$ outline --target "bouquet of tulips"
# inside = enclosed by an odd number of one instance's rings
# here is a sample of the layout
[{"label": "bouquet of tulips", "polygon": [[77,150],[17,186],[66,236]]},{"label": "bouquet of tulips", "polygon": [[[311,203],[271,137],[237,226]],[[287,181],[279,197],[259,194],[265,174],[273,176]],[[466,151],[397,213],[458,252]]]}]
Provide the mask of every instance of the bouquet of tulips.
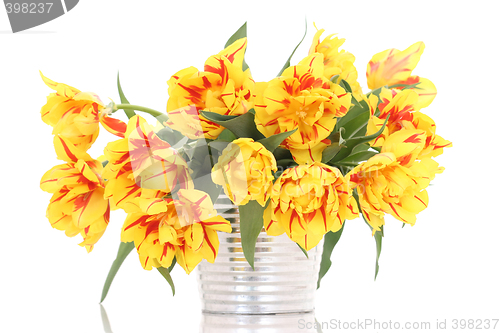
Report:
[{"label": "bouquet of tulips", "polygon": [[[345,221],[361,216],[370,228],[377,245],[377,275],[385,215],[389,214],[404,224],[414,225],[418,213],[428,206],[427,187],[436,174],[444,170],[433,160],[452,144],[436,134],[435,122],[421,111],[434,100],[436,89],[431,81],[411,74],[425,48],[421,41],[402,51],[391,49],[375,54],[367,66],[368,93],[362,92],[352,54],[340,49],[344,41],[332,35],[322,38],[323,30],[317,30],[308,53],[295,66],[290,64],[292,54],[276,77],[268,82],[255,82],[244,58],[247,43],[245,23],[228,41],[223,50],[207,59],[202,70],[190,66],[175,73],[168,82],[168,99],[166,113],[128,103],[118,80],[118,89],[121,103],[104,104],[96,94],[85,92],[42,76],[44,82],[53,90],[41,110],[42,120],[53,127],[54,146],[58,159],[65,162],[47,171],[41,179],[41,189],[53,194],[46,213],[50,224],[70,237],[80,234],[83,240],[80,244],[90,252],[106,230],[111,210],[121,209],[128,213],[122,227],[120,247],[105,284],[102,300],[125,257],[135,248],[144,269],[157,268],[174,289],[170,272],[177,263],[188,274],[204,259],[214,263],[219,247],[218,232],[231,232],[231,224],[214,210],[214,204],[222,192],[239,208],[243,251],[249,264],[253,267],[256,238],[262,230],[273,236],[285,233],[306,252],[325,238],[319,281],[329,269],[331,252],[341,236]],[[95,159],[86,152],[98,137],[99,124],[118,138],[108,143],[101,157]],[[117,110],[124,110],[129,119],[127,124],[113,117]],[[156,124],[152,127],[139,113],[156,116]]]}]

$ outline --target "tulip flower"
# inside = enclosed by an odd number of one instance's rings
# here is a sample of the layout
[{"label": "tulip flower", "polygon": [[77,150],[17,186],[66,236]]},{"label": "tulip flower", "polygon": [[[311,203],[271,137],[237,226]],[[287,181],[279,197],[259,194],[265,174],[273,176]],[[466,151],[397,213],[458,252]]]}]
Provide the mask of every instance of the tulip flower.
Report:
[{"label": "tulip flower", "polygon": [[371,112],[371,116],[368,123],[366,136],[376,133],[383,125],[387,117],[389,117],[383,133],[370,143],[374,147],[381,147],[387,137],[403,129],[415,129],[424,130],[426,134],[425,145],[419,156],[420,158],[431,157],[435,157],[443,153],[443,148],[452,146],[451,142],[444,139],[436,134],[436,126],[433,120],[428,116],[415,110],[415,105],[418,101],[418,95],[415,91],[408,89],[401,91],[394,89],[387,89],[383,88],[379,96],[370,95],[369,101]]},{"label": "tulip flower", "polygon": [[224,115],[240,115],[245,113],[253,107],[253,95],[254,83],[249,70],[243,71],[242,65],[247,42],[246,37],[238,40],[216,55],[212,56],[205,62],[204,71],[200,71],[194,67],[184,69],[174,74],[168,82],[169,87],[168,91],[169,97],[167,104],[167,109],[170,119],[167,125],[192,139],[205,138],[215,140],[224,128],[202,116],[199,111],[209,111]]},{"label": "tulip flower", "polygon": [[166,142],[161,140],[143,118],[139,116],[134,116],[129,121],[124,138],[109,143],[105,149],[105,155],[109,162],[105,168],[103,176],[108,182],[104,195],[112,201],[113,209],[121,208],[128,212],[138,208],[130,204],[131,200],[138,196],[154,198],[161,197],[169,193],[175,188],[193,188],[188,166],[184,159]]},{"label": "tulip flower", "polygon": [[42,75],[42,78],[45,84],[56,91],[47,97],[47,103],[41,108],[41,116],[43,121],[53,127],[53,134],[62,136],[78,148],[84,151],[88,150],[98,137],[99,131],[99,123],[112,134],[123,137],[123,133],[126,125],[119,120],[109,117],[107,112],[104,112],[105,106],[96,94],[87,92],[83,92],[65,84],[55,82]]},{"label": "tulip flower", "polygon": [[299,129],[283,141],[283,146],[290,150],[296,160],[310,162],[320,160],[322,151],[327,145],[320,145],[331,133],[336,123],[336,117],[341,117],[347,113],[351,103],[351,95],[338,85],[331,82],[324,77],[323,54],[316,53],[303,59],[298,65],[287,68],[280,77],[274,79],[269,82],[258,83],[256,87],[257,92],[255,102],[255,120],[258,130],[267,137],[280,133]]},{"label": "tulip flower", "polygon": [[59,230],[63,230],[69,238],[80,234],[84,239],[79,245],[85,247],[89,253],[105,231],[109,222],[110,210],[108,200],[104,198],[104,182],[101,176],[103,169],[101,162],[93,159],[86,153],[58,134],[54,139],[54,144],[58,158],[64,160],[65,164],[57,165],[45,173],[42,178],[40,184],[41,189],[53,194],[47,209],[47,217],[52,226]]},{"label": "tulip flower", "polygon": [[318,162],[306,165],[301,165],[285,170],[272,187],[271,201],[264,215],[264,228],[269,235],[276,236],[285,233],[305,250],[309,250],[317,245],[328,231],[338,231],[346,219],[352,219],[358,216],[358,209],[346,181],[338,169]]},{"label": "tulip flower", "polygon": [[412,72],[418,63],[425,47],[424,42],[417,42],[405,50],[401,51],[394,49],[389,49],[374,55],[368,64],[366,74],[369,88],[373,90],[385,86],[392,88],[402,88],[409,85],[419,84],[413,89],[419,94],[418,100],[414,106],[415,110],[419,110],[431,104],[437,93],[436,88],[430,80],[416,76],[411,76]]},{"label": "tulip flower", "polygon": [[344,50],[339,50],[342,45],[345,41],[345,39],[340,39],[333,34],[329,35],[320,42],[320,37],[325,30],[322,29],[317,31],[313,38],[313,41],[309,51],[309,55],[316,53],[321,53],[324,57],[324,75],[327,79],[331,79],[334,76],[339,75],[338,82],[342,79],[346,81],[350,85],[354,97],[358,100],[364,100],[361,87],[357,80],[358,74],[354,64],[355,59],[354,55]]},{"label": "tulip flower", "polygon": [[428,195],[425,189],[436,174],[445,170],[438,166],[436,162],[429,158],[417,160],[426,143],[426,131],[404,129],[389,136],[382,147],[381,152],[356,167],[346,175],[351,188],[356,188],[362,213],[374,233],[384,224],[384,214],[390,214],[402,222],[414,225],[416,221],[416,215],[428,206]]},{"label": "tulip flower", "polygon": [[232,142],[223,150],[222,154],[219,158],[218,163],[213,167],[212,178],[215,184],[222,185],[225,193],[236,205],[245,205],[250,200],[256,200],[260,205],[264,207],[269,196],[274,177],[272,173],[277,171],[276,161],[272,153],[267,150],[263,145],[249,138],[241,138]]},{"label": "tulip flower", "polygon": [[123,242],[134,242],[143,268],[150,271],[154,267],[169,267],[174,257],[187,274],[191,273],[201,260],[205,259],[213,264],[218,252],[219,243],[217,231],[231,232],[230,222],[218,215],[208,194],[198,190],[188,190],[182,189],[177,193],[179,199],[145,198],[135,198],[135,202],[140,207],[140,211],[128,215],[123,226],[121,238]]}]

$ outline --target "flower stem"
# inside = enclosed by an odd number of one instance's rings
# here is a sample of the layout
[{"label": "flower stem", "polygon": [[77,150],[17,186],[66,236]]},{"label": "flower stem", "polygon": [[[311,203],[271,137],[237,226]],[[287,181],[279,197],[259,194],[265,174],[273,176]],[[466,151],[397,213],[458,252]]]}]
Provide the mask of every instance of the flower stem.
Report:
[{"label": "flower stem", "polygon": [[127,109],[144,112],[149,114],[155,117],[159,117],[161,116],[166,117],[167,115],[166,114],[156,110],[149,108],[137,105],[127,104],[116,104],[115,106],[115,110],[123,109]]}]

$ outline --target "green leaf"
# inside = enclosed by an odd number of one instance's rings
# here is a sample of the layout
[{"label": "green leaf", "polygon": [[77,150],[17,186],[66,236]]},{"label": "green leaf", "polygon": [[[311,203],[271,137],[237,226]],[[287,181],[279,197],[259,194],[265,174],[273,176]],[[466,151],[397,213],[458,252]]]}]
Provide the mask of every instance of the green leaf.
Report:
[{"label": "green leaf", "polygon": [[345,144],[337,154],[328,162],[333,163],[344,159],[350,155],[353,150],[357,145],[365,143],[370,141],[378,137],[383,131],[388,120],[389,115],[384,122],[383,126],[381,127],[379,131],[371,135],[367,136],[356,137],[346,140]]},{"label": "green leaf", "polygon": [[297,45],[291,54],[288,59],[285,63],[283,67],[280,71],[277,76],[278,78],[284,71],[284,70],[290,67],[291,59],[294,54],[299,46],[300,46],[305,37],[307,33],[307,21],[306,19],[305,26],[305,31],[304,35],[301,40]]},{"label": "green leaf", "polygon": [[[221,122],[231,120],[236,118],[240,116],[234,115],[224,115],[208,111],[201,111],[203,116],[204,116],[208,119],[214,122]],[[206,116],[207,114],[208,116],[208,117]]]},{"label": "green leaf", "polygon": [[282,160],[285,159],[289,159],[293,160],[293,158],[289,150],[279,147],[275,149],[273,153],[275,157],[276,161]]},{"label": "green leaf", "polygon": [[322,163],[326,163],[333,159],[338,153],[341,150],[342,146],[337,143],[335,143],[325,148],[322,154]]},{"label": "green leaf", "polygon": [[108,274],[103,288],[100,302],[102,303],[106,297],[113,280],[115,277],[122,264],[125,259],[134,248],[134,242],[129,242],[127,243],[121,242],[118,251],[117,255],[112,265]]},{"label": "green leaf", "polygon": [[263,216],[265,208],[260,205],[257,201],[251,199],[246,205],[239,206],[240,220],[240,227],[242,247],[246,260],[254,270],[254,261],[256,241],[263,228]]},{"label": "green leaf", "polygon": [[[356,117],[348,122],[344,124],[343,129],[344,127],[345,131],[344,138],[349,139],[356,136],[363,136],[366,132],[367,125],[370,118],[370,114],[369,111],[366,111]],[[362,134],[357,134],[360,133]]]},{"label": "green leaf", "polygon": [[344,127],[347,123],[361,114],[371,111],[367,103],[363,100],[358,103],[360,105],[358,106],[356,105],[351,108],[350,109],[343,117],[338,120],[336,125],[335,127],[337,131],[340,127]]},{"label": "green leaf", "polygon": [[[236,41],[242,38],[247,37],[247,22],[246,22],[229,38],[224,47],[226,48],[232,44]],[[242,66],[242,70],[244,71],[249,68],[246,62],[244,58]]]},{"label": "green leaf", "polygon": [[359,152],[363,152],[371,148],[373,149],[369,144],[365,143],[364,144],[360,144],[356,146],[353,150],[351,154],[354,154]]},{"label": "green leaf", "polygon": [[352,93],[352,89],[348,82],[343,79],[341,79],[341,81],[339,85],[343,88],[344,88],[345,91],[349,93]]},{"label": "green leaf", "polygon": [[174,257],[171,264],[168,269],[168,272],[171,273],[177,262],[175,255]]},{"label": "green leaf", "polygon": [[237,139],[237,138],[231,131],[226,128],[218,136],[216,141],[222,141],[231,142]]},{"label": "green leaf", "polygon": [[211,112],[205,111],[201,111],[201,114],[207,119],[228,129],[237,137],[241,137],[252,138],[256,141],[264,138],[264,135],[258,131],[255,122],[255,116],[253,113],[249,112],[239,116],[230,116],[235,118],[230,119],[222,120],[221,115]]},{"label": "green leaf", "polygon": [[247,37],[247,22],[245,22],[228,40],[225,45],[224,48],[226,48],[232,44],[236,41],[242,38]]},{"label": "green leaf", "polygon": [[307,251],[301,246],[297,243],[296,243],[297,245],[301,250],[308,259],[309,257]]},{"label": "green leaf", "polygon": [[198,170],[194,169],[198,171],[192,178],[196,189],[208,193],[213,203],[217,201],[219,195],[223,187],[212,182],[211,172],[213,165],[212,157],[206,154],[205,159]]},{"label": "green leaf", "polygon": [[156,133],[159,138],[164,141],[168,143],[172,146],[176,145],[179,142],[183,139],[187,138],[179,132],[170,128],[171,127],[164,127]]},{"label": "green leaf", "polygon": [[[376,254],[375,273],[375,277],[374,279],[376,280],[379,270],[379,260],[382,248],[382,237],[384,236],[383,229],[383,225],[380,229],[380,231],[376,231],[374,235],[375,240],[376,244]],[[364,221],[372,231],[373,233],[373,229],[366,219],[363,213],[359,200],[359,196],[356,189],[354,189],[353,192],[353,196],[357,202],[358,208]]]},{"label": "green leaf", "polygon": [[351,103],[355,105],[353,106],[361,107],[362,107],[362,106],[358,100],[353,96],[355,95],[352,95]]},{"label": "green leaf", "polygon": [[[352,89],[350,85],[346,80],[342,79],[339,85],[347,92],[352,94]],[[351,103],[357,106],[361,107],[361,105],[352,95],[352,98]]]},{"label": "green leaf", "polygon": [[[118,72],[117,78],[117,82],[118,90],[120,98],[122,104],[130,104],[123,92],[120,82],[119,74]],[[133,110],[124,110],[125,113],[129,119],[136,115],[135,111]]]},{"label": "green leaf", "polygon": [[[206,139],[198,139],[192,153],[192,158],[189,163],[189,167],[193,172],[192,177],[195,188],[208,193],[213,203],[215,203],[221,191],[222,187],[213,183],[211,175],[213,167],[217,161],[218,157],[216,154],[217,149],[211,149],[209,144],[213,144],[214,140],[208,144]],[[221,141],[220,144],[227,144]]]},{"label": "green leaf", "polygon": [[283,159],[281,160],[277,160],[277,162],[278,170],[280,166],[281,168],[285,169],[291,164],[295,164],[295,161],[292,159]]},{"label": "green leaf", "polygon": [[221,152],[230,144],[230,142],[222,141],[213,141],[209,143],[208,142],[209,147],[218,151]]},{"label": "green leaf", "polygon": [[160,266],[157,269],[169,284],[172,290],[173,296],[175,296],[175,287],[172,278],[170,274],[169,269]]},{"label": "green leaf", "polygon": [[326,235],[325,233],[323,251],[318,280],[317,284],[317,288],[320,288],[320,284],[321,280],[326,274],[330,268],[332,263],[331,260],[331,255],[342,234],[345,224],[345,220],[342,225],[341,229],[336,232],[329,231]]},{"label": "green leaf", "polygon": [[381,92],[383,87],[381,87],[376,89],[375,89],[367,93],[366,96],[367,98],[371,95],[373,94],[374,95],[378,97],[379,97],[379,96]]},{"label": "green leaf", "polygon": [[332,76],[330,79],[331,82],[335,84],[339,84],[337,83],[339,76],[339,74]]},{"label": "green leaf", "polygon": [[379,153],[375,151],[362,151],[353,154],[340,161],[336,162],[336,164],[350,164],[354,163],[356,164],[362,161],[365,161],[377,154]]},{"label": "green leaf", "polygon": [[299,129],[294,129],[294,130],[277,134],[271,136],[263,139],[258,140],[257,142],[261,143],[268,151],[273,152],[274,152],[277,147],[288,137],[297,131]]},{"label": "green leaf", "polygon": [[422,83],[420,82],[416,82],[418,83],[410,84],[397,84],[389,86],[388,85],[388,89],[397,88],[402,90],[409,89],[415,89],[413,88],[419,89],[423,89],[417,86]]},{"label": "green leaf", "polygon": [[374,236],[376,243],[376,260],[375,273],[375,277],[374,279],[376,280],[379,270],[379,260],[382,248],[382,238],[383,236],[381,232],[380,231],[376,231]]},{"label": "green leaf", "polygon": [[345,130],[345,129],[341,127],[337,130],[332,131],[327,138],[328,139],[333,143],[337,143],[342,144],[344,141],[342,137],[342,135]]}]

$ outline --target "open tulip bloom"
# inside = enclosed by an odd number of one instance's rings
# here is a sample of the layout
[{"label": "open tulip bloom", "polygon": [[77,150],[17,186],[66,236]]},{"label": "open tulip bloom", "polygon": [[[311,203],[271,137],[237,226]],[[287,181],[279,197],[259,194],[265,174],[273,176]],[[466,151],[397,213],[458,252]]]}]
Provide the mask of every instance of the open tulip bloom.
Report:
[{"label": "open tulip bloom", "polygon": [[[55,152],[63,163],[46,172],[41,179],[41,189],[53,194],[47,209],[47,217],[51,225],[71,237],[80,234],[83,239],[80,244],[90,252],[106,230],[111,210],[122,209],[128,214],[123,224],[118,255],[109,273],[102,295],[103,300],[117,271],[125,258],[135,247],[142,267],[148,271],[156,267],[174,289],[170,272],[177,263],[189,275],[203,259],[213,263],[217,256],[219,244],[218,232],[231,232],[230,223],[213,208],[220,194],[225,194],[240,210],[240,223],[252,228],[241,228],[241,240],[247,261],[253,268],[255,243],[261,230],[272,236],[285,234],[306,252],[324,239],[325,243],[318,284],[329,268],[331,252],[342,234],[345,221],[362,216],[377,244],[376,278],[386,214],[406,224],[415,225],[417,214],[426,208],[429,200],[426,188],[436,175],[444,170],[434,159],[452,144],[438,135],[434,121],[424,111],[436,96],[436,89],[430,80],[412,74],[424,50],[424,43],[417,42],[403,51],[391,49],[374,54],[368,65],[366,75],[370,92],[362,93],[352,54],[340,48],[345,40],[331,35],[322,38],[323,29],[316,32],[308,54],[291,67],[290,57],[277,77],[267,82],[255,82],[244,59],[247,43],[245,23],[228,41],[223,50],[207,58],[202,69],[191,67],[179,70],[168,81],[168,97],[166,113],[128,103],[118,80],[121,104],[104,104],[98,96],[42,77],[47,86],[53,90],[41,110],[42,120],[53,128]],[[86,152],[98,138],[100,124],[117,138],[108,143],[102,156],[95,159]],[[127,124],[112,116],[117,110],[124,110],[129,119]],[[156,117],[158,123],[152,127],[138,112]]]}]

